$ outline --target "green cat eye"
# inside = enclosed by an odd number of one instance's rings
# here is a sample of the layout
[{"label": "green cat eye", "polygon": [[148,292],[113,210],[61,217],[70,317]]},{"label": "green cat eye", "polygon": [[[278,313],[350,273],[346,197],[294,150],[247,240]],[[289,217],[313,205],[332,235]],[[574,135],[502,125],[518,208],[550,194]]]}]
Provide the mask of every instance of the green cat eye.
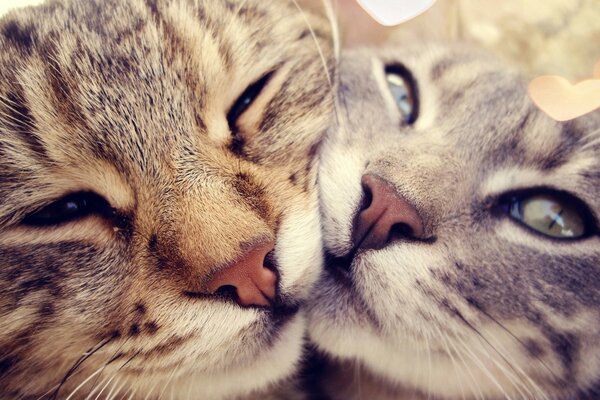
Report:
[{"label": "green cat eye", "polygon": [[534,230],[544,235],[555,238],[564,239],[574,239],[584,237],[587,233],[587,229],[588,222],[586,218],[587,213],[577,201],[556,194],[548,193],[536,194],[525,197],[513,198],[509,205],[509,212],[512,217]]},{"label": "green cat eye", "polygon": [[403,123],[411,124],[416,121],[418,114],[418,102],[416,85],[412,76],[408,70],[402,66],[391,66],[386,67],[385,74],[386,81],[391,94],[402,116]]}]

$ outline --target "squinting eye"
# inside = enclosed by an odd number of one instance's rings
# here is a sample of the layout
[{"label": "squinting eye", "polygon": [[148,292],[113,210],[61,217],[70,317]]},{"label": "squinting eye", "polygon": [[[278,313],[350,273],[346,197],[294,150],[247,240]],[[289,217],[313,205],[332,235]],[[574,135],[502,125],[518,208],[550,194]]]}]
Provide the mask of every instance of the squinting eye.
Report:
[{"label": "squinting eye", "polygon": [[572,239],[583,238],[589,234],[589,228],[592,218],[582,202],[570,196],[563,196],[551,192],[518,197],[514,197],[510,200],[509,207],[509,214],[513,218],[532,229],[544,235],[555,238],[562,239]]},{"label": "squinting eye", "polygon": [[240,117],[252,104],[262,91],[269,81],[273,74],[273,72],[269,72],[260,79],[248,87],[235,102],[227,114],[227,119],[231,132],[235,134],[237,131],[237,121]]},{"label": "squinting eye", "polygon": [[416,87],[416,84],[412,75],[407,69],[402,66],[387,66],[385,72],[386,80],[391,93],[398,108],[402,115],[403,122],[407,124],[411,124],[415,122],[418,116],[418,95]]},{"label": "squinting eye", "polygon": [[25,217],[22,224],[32,226],[49,226],[56,225],[80,219],[93,214],[99,214],[106,215],[111,209],[107,201],[95,193],[85,192],[79,192],[70,194],[49,204],[41,209]]}]

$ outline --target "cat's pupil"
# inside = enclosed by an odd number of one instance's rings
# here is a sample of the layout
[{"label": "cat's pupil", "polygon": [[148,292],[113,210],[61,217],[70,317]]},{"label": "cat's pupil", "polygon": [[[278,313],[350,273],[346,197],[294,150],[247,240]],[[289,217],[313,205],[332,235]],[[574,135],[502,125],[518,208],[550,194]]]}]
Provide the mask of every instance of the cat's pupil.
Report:
[{"label": "cat's pupil", "polygon": [[526,225],[535,230],[545,235],[556,238],[578,238],[583,237],[586,233],[586,224],[584,218],[578,209],[564,200],[550,194],[545,194],[541,195],[535,195],[521,199],[516,199],[511,203],[510,212],[511,216],[519,220]]}]

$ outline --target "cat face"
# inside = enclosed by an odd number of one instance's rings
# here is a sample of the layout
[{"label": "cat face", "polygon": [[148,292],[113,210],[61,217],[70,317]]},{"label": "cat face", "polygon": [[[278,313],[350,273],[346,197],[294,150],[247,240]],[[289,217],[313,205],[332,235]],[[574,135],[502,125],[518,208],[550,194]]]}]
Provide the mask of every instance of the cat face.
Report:
[{"label": "cat face", "polygon": [[402,387],[447,398],[559,398],[592,396],[600,382],[600,242],[598,224],[600,213],[600,116],[597,112],[572,122],[556,123],[536,109],[526,95],[526,80],[478,51],[449,46],[349,52],[341,61],[338,122],[323,146],[319,182],[328,265],[310,306],[309,334],[319,349],[338,359],[355,360],[398,390]]},{"label": "cat face", "polygon": [[260,389],[292,372],[300,355],[304,316],[297,312],[319,272],[321,253],[314,155],[333,109],[325,66],[331,61],[329,25],[320,16],[300,12],[291,2],[147,0],[62,1],[11,13],[0,21],[0,385],[4,397],[53,395],[83,397],[109,383],[117,392],[144,398],[166,392],[177,398],[189,395],[213,398]]}]

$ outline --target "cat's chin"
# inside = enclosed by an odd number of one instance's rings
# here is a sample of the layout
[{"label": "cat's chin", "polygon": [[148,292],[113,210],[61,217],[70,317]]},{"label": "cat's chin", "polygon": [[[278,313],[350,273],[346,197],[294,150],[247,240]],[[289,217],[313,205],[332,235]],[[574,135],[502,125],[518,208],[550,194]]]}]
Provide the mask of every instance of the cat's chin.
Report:
[{"label": "cat's chin", "polygon": [[260,332],[250,332],[245,344],[245,351],[232,350],[236,355],[227,357],[226,363],[218,363],[214,368],[200,370],[194,369],[194,364],[201,365],[205,360],[189,360],[189,364],[181,368],[181,372],[177,373],[166,370],[157,375],[145,377],[140,375],[135,379],[134,383],[138,388],[137,394],[145,394],[157,382],[161,382],[160,386],[166,387],[169,394],[175,399],[195,398],[225,399],[254,392],[260,392],[283,381],[297,370],[303,354],[303,345],[306,319],[302,311],[285,316],[280,320],[273,319],[268,326],[262,326]]},{"label": "cat's chin", "polygon": [[[373,385],[385,392],[386,396],[378,397],[380,392],[364,398],[399,399],[419,399],[431,396],[447,399],[478,398],[502,399],[506,396],[518,398],[522,395],[512,382],[513,376],[495,358],[497,354],[482,347],[481,339],[471,336],[453,340],[442,333],[428,337],[423,337],[406,325],[396,325],[396,329],[392,329],[393,322],[387,321],[390,325],[382,326],[383,320],[364,305],[364,301],[353,286],[351,281],[345,279],[343,271],[328,270],[323,276],[315,293],[308,306],[308,336],[318,352],[324,354],[329,361],[329,368],[344,385],[354,388],[343,391],[337,388],[331,393],[343,393],[343,397],[332,397],[332,399],[354,400],[353,394]],[[521,354],[518,348],[514,350],[515,341],[508,340],[501,343],[501,348],[515,354]],[[523,360],[513,359],[519,369]],[[528,371],[529,377],[537,377],[535,371]],[[503,335],[496,331],[494,337]],[[328,386],[336,387],[335,383]]]}]

